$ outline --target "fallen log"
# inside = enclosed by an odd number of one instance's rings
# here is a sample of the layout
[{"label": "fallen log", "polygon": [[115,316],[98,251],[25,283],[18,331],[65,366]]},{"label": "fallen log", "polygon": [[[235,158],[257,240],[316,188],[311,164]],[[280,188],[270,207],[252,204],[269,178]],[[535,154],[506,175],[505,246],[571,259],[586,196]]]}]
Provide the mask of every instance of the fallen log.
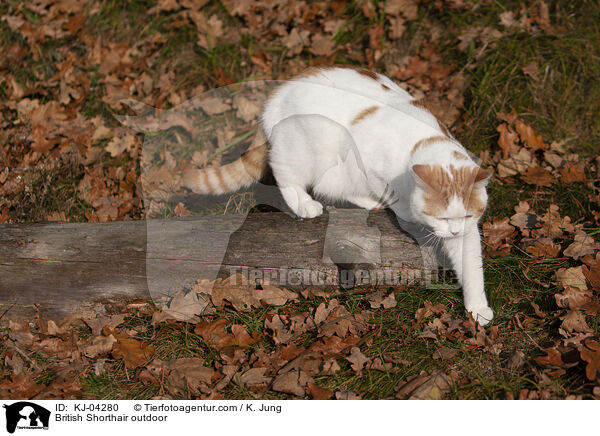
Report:
[{"label": "fallen log", "polygon": [[425,276],[438,267],[428,247],[423,248],[410,236],[399,228],[394,217],[385,211],[367,211],[359,209],[333,209],[314,219],[300,220],[280,212],[254,213],[247,215],[226,215],[157,220],[101,223],[0,224],[0,319],[31,319],[36,311],[54,319],[105,310],[105,304],[139,299],[156,301],[162,297],[192,286],[198,279],[212,279],[238,274],[241,279],[252,282],[270,281],[277,285],[295,289],[310,286],[340,286],[390,284]]}]

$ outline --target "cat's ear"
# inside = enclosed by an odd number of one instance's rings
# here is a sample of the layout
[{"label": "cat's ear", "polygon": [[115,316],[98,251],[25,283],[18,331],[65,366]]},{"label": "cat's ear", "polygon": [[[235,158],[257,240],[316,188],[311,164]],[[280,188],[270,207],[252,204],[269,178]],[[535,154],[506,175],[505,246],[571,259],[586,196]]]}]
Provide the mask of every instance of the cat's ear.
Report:
[{"label": "cat's ear", "polygon": [[411,167],[413,171],[416,176],[416,181],[422,184],[430,187],[434,187],[434,178],[432,169],[433,168],[429,165],[416,164]]},{"label": "cat's ear", "polygon": [[493,171],[489,169],[484,169],[480,167],[479,167],[475,176],[475,180],[474,183],[481,186],[485,186],[488,184],[489,180],[493,174]]}]

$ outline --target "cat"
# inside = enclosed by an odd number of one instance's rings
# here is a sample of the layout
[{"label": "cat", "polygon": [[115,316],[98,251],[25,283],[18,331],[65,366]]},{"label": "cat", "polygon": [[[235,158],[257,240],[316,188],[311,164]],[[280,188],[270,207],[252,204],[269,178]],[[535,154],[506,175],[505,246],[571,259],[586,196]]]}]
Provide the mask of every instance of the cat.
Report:
[{"label": "cat", "polygon": [[330,67],[312,69],[292,79],[276,89],[265,104],[261,121],[262,134],[238,160],[220,167],[186,171],[183,176],[184,185],[196,193],[217,194],[231,192],[250,185],[260,179],[269,164],[285,202],[296,215],[302,218],[312,218],[323,214],[323,205],[306,191],[310,188],[318,198],[347,201],[369,210],[388,206],[400,220],[424,225],[432,237],[440,241],[463,289],[465,307],[482,326],[494,319],[485,294],[480,235],[478,222],[487,205],[486,187],[492,172],[478,166],[463,147],[421,101],[416,99],[386,76],[365,69]]}]

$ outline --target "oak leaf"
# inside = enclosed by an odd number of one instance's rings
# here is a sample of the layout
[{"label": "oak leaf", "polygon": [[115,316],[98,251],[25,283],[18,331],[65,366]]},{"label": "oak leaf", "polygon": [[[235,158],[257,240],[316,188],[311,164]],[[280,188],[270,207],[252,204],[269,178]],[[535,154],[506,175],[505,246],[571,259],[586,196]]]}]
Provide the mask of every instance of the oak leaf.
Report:
[{"label": "oak leaf", "polygon": [[502,151],[503,157],[505,160],[512,154],[517,152],[520,148],[517,144],[518,139],[518,135],[513,131],[510,128],[507,123],[502,123],[496,129],[500,134],[499,138],[498,143]]},{"label": "oak leaf", "polygon": [[99,335],[104,327],[108,326],[109,328],[113,329],[125,321],[126,314],[119,314],[117,315],[112,315],[106,316],[102,315],[95,318],[84,318],[83,321],[90,327],[92,331],[92,335]]},{"label": "oak leaf", "polygon": [[595,258],[590,255],[586,255],[582,260],[586,265],[582,269],[585,277],[594,289],[600,290],[600,252],[597,253]]},{"label": "oak leaf", "polygon": [[196,315],[201,315],[210,310],[210,298],[205,294],[196,293],[192,290],[186,293],[182,291],[178,292],[175,296],[169,303],[167,307],[163,307],[161,312],[165,314],[165,317],[161,317],[160,320],[167,319],[173,319],[179,321],[192,321]]},{"label": "oak leaf", "polygon": [[497,255],[507,255],[510,250],[510,246],[509,241],[510,243],[515,235],[516,235],[515,228],[509,224],[509,219],[508,217],[501,220],[496,219],[493,223],[487,222],[483,224],[484,241],[486,245],[486,249],[490,254]]},{"label": "oak leaf", "polygon": [[569,286],[565,288],[563,292],[559,294],[555,294],[555,298],[557,305],[561,308],[575,310],[581,310],[590,315],[596,315],[600,310],[600,304],[597,299],[593,296],[592,292],[588,290]]},{"label": "oak leaf", "polygon": [[309,49],[312,54],[319,56],[329,56],[334,52],[335,48],[335,42],[331,38],[331,37],[322,33],[317,33],[312,36],[311,41],[311,45]]},{"label": "oak leaf", "polygon": [[271,382],[272,377],[265,376],[265,372],[269,369],[265,367],[257,367],[255,368],[251,368],[245,372],[240,376],[240,382],[246,385],[252,386],[253,385],[265,385]]},{"label": "oak leaf", "polygon": [[313,399],[318,400],[326,400],[330,399],[333,395],[333,392],[328,389],[319,387],[319,386],[312,382],[309,382],[308,385],[309,394],[311,395]]},{"label": "oak leaf", "polygon": [[95,336],[89,344],[83,346],[82,349],[83,354],[91,358],[95,357],[99,354],[111,353],[113,346],[118,340],[111,334],[107,336]]},{"label": "oak leaf", "polygon": [[345,358],[351,363],[352,369],[357,372],[361,373],[364,366],[372,361],[368,358],[360,351],[359,347],[352,347],[350,355]]},{"label": "oak leaf", "polygon": [[587,290],[586,279],[581,265],[576,267],[568,268],[569,269],[561,268],[555,272],[556,277],[559,284],[565,288],[571,286],[580,289]]},{"label": "oak leaf", "polygon": [[453,358],[458,352],[459,350],[451,348],[443,347],[439,347],[441,348],[436,349],[432,355],[433,359],[449,360]]},{"label": "oak leaf", "polygon": [[381,290],[372,293],[368,295],[368,299],[371,307],[375,309],[381,307],[385,309],[396,307],[397,303],[395,296],[393,292],[389,293],[387,297],[385,291]]},{"label": "oak leaf", "polygon": [[593,340],[585,341],[583,347],[581,351],[581,359],[587,362],[586,371],[586,377],[590,380],[595,380],[600,374],[600,342]]},{"label": "oak leaf", "polygon": [[556,180],[552,174],[547,169],[538,167],[534,168],[530,167],[520,176],[526,183],[539,186],[543,186],[548,187],[552,185]]},{"label": "oak leaf", "polygon": [[561,175],[561,181],[565,183],[578,182],[586,182],[585,167],[585,163],[583,162],[576,163],[568,162],[564,167],[559,170]]},{"label": "oak leaf", "polygon": [[30,330],[30,326],[28,321],[15,321],[9,320],[8,325],[10,330],[8,336],[10,339],[21,344],[26,345],[33,343],[34,337]]},{"label": "oak leaf", "polygon": [[547,149],[548,147],[543,141],[541,135],[537,135],[535,131],[532,127],[520,120],[515,121],[515,127],[520,137],[522,142],[526,144],[526,146],[532,149]]},{"label": "oak leaf", "polygon": [[305,390],[310,382],[314,383],[312,378],[302,371],[296,370],[291,370],[277,376],[273,382],[272,389],[277,392],[289,393],[300,397],[305,395]]},{"label": "oak leaf", "polygon": [[210,385],[216,374],[215,370],[204,366],[204,360],[199,358],[178,358],[167,363],[166,367],[170,372],[167,379],[174,385],[185,389],[188,387],[198,391],[203,385]]},{"label": "oak leaf", "polygon": [[586,317],[584,313],[580,311],[574,310],[569,310],[565,316],[561,317],[562,323],[560,328],[569,333],[576,332],[590,333],[594,331],[589,327],[586,321]]},{"label": "oak leaf", "polygon": [[535,257],[539,259],[555,259],[558,255],[561,249],[561,245],[555,243],[549,238],[541,238],[537,240],[536,239],[535,243],[526,247],[526,252],[531,254]]},{"label": "oak leaf", "polygon": [[576,260],[588,254],[592,254],[600,248],[599,244],[596,243],[593,237],[592,237],[582,230],[577,230],[574,238],[574,242],[567,247],[564,252],[565,255],[570,257],[576,259]]},{"label": "oak leaf", "polygon": [[246,331],[242,325],[233,325],[231,328],[232,333],[228,333],[226,328],[229,321],[224,318],[220,318],[211,323],[205,322],[198,323],[193,331],[202,337],[208,346],[220,350],[226,347],[235,345],[242,347],[247,347],[259,341],[261,337],[257,334],[250,336]]},{"label": "oak leaf", "polygon": [[117,333],[113,333],[117,340],[117,342],[113,347],[112,355],[116,358],[123,358],[126,367],[130,369],[138,367],[147,362],[153,353],[154,353],[155,347],[148,342],[144,341],[140,341],[123,334]]}]

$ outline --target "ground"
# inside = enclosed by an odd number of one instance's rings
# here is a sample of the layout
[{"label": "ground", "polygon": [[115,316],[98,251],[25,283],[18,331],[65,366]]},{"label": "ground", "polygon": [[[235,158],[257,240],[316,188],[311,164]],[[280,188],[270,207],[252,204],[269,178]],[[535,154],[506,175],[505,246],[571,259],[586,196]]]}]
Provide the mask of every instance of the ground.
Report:
[{"label": "ground", "polygon": [[[255,290],[222,284],[222,298],[210,300],[211,313],[184,322],[144,301],[110,308],[104,315],[62,323],[40,318],[30,323],[9,321],[2,333],[0,397],[5,398],[389,398],[531,399],[536,398],[600,398],[599,294],[600,290],[600,172],[596,158],[600,133],[600,5],[591,1],[528,1],[413,0],[313,2],[214,0],[45,1],[27,2],[7,0],[0,4],[0,223],[51,221],[104,221],[187,215],[191,205],[163,200],[180,181],[169,177],[185,164],[215,164],[247,146],[253,132],[246,123],[256,115],[257,101],[233,97],[222,106],[207,103],[199,112],[210,116],[212,129],[223,133],[190,147],[190,137],[206,131],[185,117],[166,118],[158,132],[120,124],[114,116],[135,114],[122,100],[126,97],[160,109],[171,109],[214,88],[250,80],[286,79],[310,66],[345,64],[383,72],[429,104],[457,138],[495,174],[489,186],[489,206],[483,218],[486,287],[496,318],[483,330],[465,315],[459,290],[402,286],[323,293],[308,288],[298,295],[274,288],[270,299],[256,299]],[[162,149],[145,161],[143,149],[154,138],[178,144],[177,153]],[[170,304],[199,302],[203,284],[174,296]],[[239,193],[219,211],[246,210],[251,199]]]}]

